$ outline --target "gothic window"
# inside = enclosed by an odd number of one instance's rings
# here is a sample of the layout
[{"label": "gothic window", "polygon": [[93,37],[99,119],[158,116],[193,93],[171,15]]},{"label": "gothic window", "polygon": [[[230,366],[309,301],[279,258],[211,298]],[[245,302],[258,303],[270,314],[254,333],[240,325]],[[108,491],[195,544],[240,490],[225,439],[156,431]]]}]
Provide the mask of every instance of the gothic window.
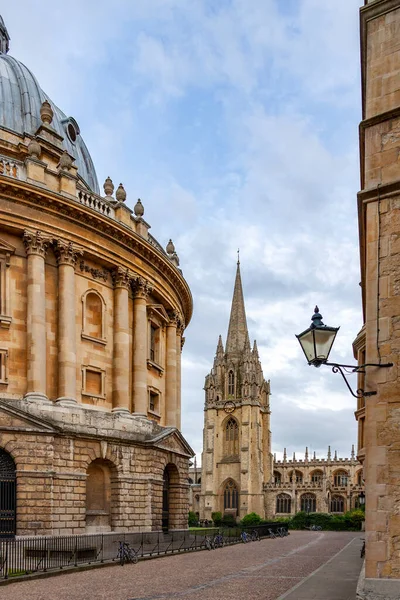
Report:
[{"label": "gothic window", "polygon": [[235,456],[239,454],[239,441],[238,424],[236,420],[231,416],[227,421],[225,425],[225,445],[224,443],[225,451],[225,456]]},{"label": "gothic window", "polygon": [[291,471],[290,476],[289,478],[291,483],[294,481],[297,483],[302,483],[303,481],[303,474],[301,471],[293,470],[295,471]]},{"label": "gothic window", "polygon": [[92,289],[87,291],[82,298],[82,338],[103,344],[106,344],[105,327],[105,304],[103,298],[97,291]]},{"label": "gothic window", "polygon": [[309,513],[312,513],[316,512],[316,497],[314,494],[308,493],[310,494],[303,494],[301,497],[301,511]]},{"label": "gothic window", "polygon": [[228,395],[229,395],[233,396],[235,391],[235,376],[233,371],[231,369],[228,374]]},{"label": "gothic window", "polygon": [[348,474],[346,471],[342,470],[341,471],[337,471],[334,476],[334,485],[339,487],[342,486],[347,486],[348,478]]},{"label": "gothic window", "polygon": [[287,494],[279,494],[276,499],[276,513],[291,513],[291,497]]},{"label": "gothic window", "polygon": [[333,495],[331,499],[330,508],[330,512],[335,513],[343,513],[344,511],[344,499],[342,496],[338,495]]},{"label": "gothic window", "polygon": [[238,490],[235,483],[230,479],[225,486],[224,491],[224,509],[238,509]]},{"label": "gothic window", "polygon": [[274,471],[274,482],[276,485],[280,485],[282,480],[282,476],[280,472],[276,471]]},{"label": "gothic window", "polygon": [[311,481],[314,485],[315,486],[321,486],[322,484],[323,476],[323,472],[319,470],[316,470],[311,473]]}]

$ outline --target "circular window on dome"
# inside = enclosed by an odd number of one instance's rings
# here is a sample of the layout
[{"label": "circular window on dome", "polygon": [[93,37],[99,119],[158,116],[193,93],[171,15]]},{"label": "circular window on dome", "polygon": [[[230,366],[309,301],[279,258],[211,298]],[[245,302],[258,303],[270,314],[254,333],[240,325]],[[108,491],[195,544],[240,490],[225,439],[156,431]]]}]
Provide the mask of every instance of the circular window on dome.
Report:
[{"label": "circular window on dome", "polygon": [[67,131],[68,135],[72,142],[75,142],[76,140],[77,134],[75,128],[72,123],[69,123],[67,129]]},{"label": "circular window on dome", "polygon": [[78,125],[76,121],[71,117],[68,118],[62,121],[64,128],[69,139],[72,143],[75,143],[79,134],[80,134],[80,130]]}]

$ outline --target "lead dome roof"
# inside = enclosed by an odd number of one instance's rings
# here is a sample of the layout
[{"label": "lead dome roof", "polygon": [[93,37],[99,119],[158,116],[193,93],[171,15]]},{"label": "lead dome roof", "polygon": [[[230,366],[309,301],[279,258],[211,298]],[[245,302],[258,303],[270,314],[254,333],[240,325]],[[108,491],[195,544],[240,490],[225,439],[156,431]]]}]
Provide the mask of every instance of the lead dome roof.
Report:
[{"label": "lead dome roof", "polygon": [[42,123],[40,116],[40,110],[42,103],[46,100],[51,104],[54,114],[51,125],[64,139],[62,143],[64,149],[75,158],[75,163],[78,169],[78,174],[92,191],[99,194],[99,187],[93,162],[86,146],[80,134],[78,125],[74,119],[65,115],[51,100],[40,87],[36,78],[24,64],[7,54],[9,37],[3,20],[0,15],[0,126],[19,134],[27,134],[33,136]]}]

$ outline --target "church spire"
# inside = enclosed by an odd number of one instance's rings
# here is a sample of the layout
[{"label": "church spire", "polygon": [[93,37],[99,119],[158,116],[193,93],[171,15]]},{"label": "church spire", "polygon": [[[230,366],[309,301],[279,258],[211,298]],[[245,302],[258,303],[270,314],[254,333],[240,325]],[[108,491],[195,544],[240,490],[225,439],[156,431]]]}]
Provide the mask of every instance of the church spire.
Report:
[{"label": "church spire", "polygon": [[226,354],[236,354],[242,352],[248,339],[248,333],[245,309],[240,270],[240,263],[238,258],[236,276],[233,295],[229,326],[226,344]]},{"label": "church spire", "polygon": [[8,52],[9,48],[9,44],[10,38],[2,16],[0,14],[0,53],[6,54]]}]

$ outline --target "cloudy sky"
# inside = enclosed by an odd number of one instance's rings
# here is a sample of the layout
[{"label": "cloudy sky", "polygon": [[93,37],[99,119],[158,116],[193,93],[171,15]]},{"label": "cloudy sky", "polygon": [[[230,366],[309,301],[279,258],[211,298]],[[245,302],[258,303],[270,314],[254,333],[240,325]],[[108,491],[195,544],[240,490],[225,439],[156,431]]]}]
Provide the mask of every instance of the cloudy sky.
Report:
[{"label": "cloudy sky", "polygon": [[11,53],[34,71],[42,88],[63,111],[76,119],[96,166],[100,186],[108,175],[125,186],[131,208],[140,196],[153,235],[164,245],[172,237],[194,298],[194,318],[187,329],[183,358],[183,433],[199,456],[202,446],[204,378],[211,368],[219,332],[225,341],[239,247],[250,338],[257,340],[265,377],[271,380],[273,452],[303,453],[305,446],[323,456],[329,443],[342,456],[349,456],[351,444],[356,443],[355,400],[347,391],[340,376],[323,367],[317,370],[307,365],[294,335],[308,327],[314,306],[318,303],[326,324],[342,326],[330,358],[353,363],[351,343],[362,325],[355,193],[359,190],[358,127],[360,113],[358,8],[362,0],[112,0],[70,0],[67,4],[46,0],[16,0],[1,7],[11,39]]}]

